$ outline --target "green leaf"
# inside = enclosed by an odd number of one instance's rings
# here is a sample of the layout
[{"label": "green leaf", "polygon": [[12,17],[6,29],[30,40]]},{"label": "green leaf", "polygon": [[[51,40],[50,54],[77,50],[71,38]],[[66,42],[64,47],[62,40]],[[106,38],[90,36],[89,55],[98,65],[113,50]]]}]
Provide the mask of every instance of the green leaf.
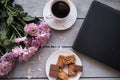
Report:
[{"label": "green leaf", "polygon": [[27,21],[31,21],[35,19],[35,17],[27,16],[22,18],[24,19],[22,20]]},{"label": "green leaf", "polygon": [[16,22],[16,27],[19,31],[24,32],[23,26],[17,23]]},{"label": "green leaf", "polygon": [[24,17],[27,16],[27,13],[21,12],[17,15],[20,17]]},{"label": "green leaf", "polygon": [[11,14],[7,14],[10,16],[7,18],[7,24],[8,26],[12,24],[11,23],[13,22],[13,16]]},{"label": "green leaf", "polygon": [[15,43],[11,40],[7,39],[3,41],[3,45],[1,45],[5,48],[7,52],[11,51],[11,50],[15,45]]},{"label": "green leaf", "polygon": [[5,5],[5,6],[9,5],[13,5],[11,4],[15,1],[13,0],[0,0],[0,3]]},{"label": "green leaf", "polygon": [[31,22],[35,22],[33,23],[39,24],[40,20],[39,18],[35,17],[35,19]]},{"label": "green leaf", "polygon": [[2,3],[0,3],[0,10],[3,10],[4,7]]},{"label": "green leaf", "polygon": [[7,35],[7,31],[3,30],[1,30],[0,33],[0,40],[2,40],[2,41],[6,39],[7,38],[6,33]]},{"label": "green leaf", "polygon": [[21,5],[17,4],[15,4],[14,8],[18,11],[23,11],[23,9]]},{"label": "green leaf", "polygon": [[12,4],[14,1],[15,0],[8,0],[8,4]]},{"label": "green leaf", "polygon": [[3,53],[0,49],[0,56],[4,55],[3,54]]},{"label": "green leaf", "polygon": [[13,16],[17,16],[18,15],[18,11],[13,7],[8,5],[7,7],[8,11],[7,12],[9,16],[9,14]]},{"label": "green leaf", "polygon": [[3,41],[3,44],[5,47],[9,45],[10,45],[11,41],[10,43],[10,40],[6,39]]},{"label": "green leaf", "polygon": [[5,3],[5,0],[0,0],[0,3],[3,4]]},{"label": "green leaf", "polygon": [[8,17],[8,16],[5,11],[2,11],[1,16],[0,14],[0,18],[3,18]]},{"label": "green leaf", "polygon": [[6,39],[3,41],[3,46],[6,47],[12,45],[14,45],[14,42],[12,40]]},{"label": "green leaf", "polygon": [[11,37],[11,41],[14,42],[15,42],[16,37],[14,33],[13,33]]}]

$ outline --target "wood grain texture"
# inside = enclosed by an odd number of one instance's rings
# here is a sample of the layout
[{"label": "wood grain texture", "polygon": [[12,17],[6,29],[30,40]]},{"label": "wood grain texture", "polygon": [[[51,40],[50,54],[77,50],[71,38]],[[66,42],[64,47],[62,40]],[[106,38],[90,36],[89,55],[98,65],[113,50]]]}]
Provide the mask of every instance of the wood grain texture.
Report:
[{"label": "wood grain texture", "polygon": [[51,30],[51,37],[47,45],[48,46],[53,46],[51,45],[56,46],[72,46],[72,45],[74,41],[81,26],[83,22],[83,19],[77,19],[74,25],[70,28],[68,30],[62,31]]},{"label": "wood grain texture", "polygon": [[[81,78],[78,80],[120,80],[120,78]],[[28,79],[9,79],[12,80],[30,80]],[[47,79],[29,79],[32,80],[49,80]],[[2,79],[3,80],[9,80],[7,79]],[[1,80],[1,79],[0,79],[0,80]]]},{"label": "wood grain texture", "polygon": [[[43,16],[42,13],[43,9],[45,5],[48,0],[15,0],[15,3],[21,4],[25,10],[27,12],[31,15],[33,16],[42,17]],[[91,3],[92,3],[93,0],[71,0],[75,5],[77,9],[78,13],[78,18],[85,18],[86,15]],[[105,4],[110,6],[111,7],[116,8],[114,9],[120,10],[120,0],[96,0],[99,1]]]},{"label": "wood grain texture", "polygon": [[[41,48],[43,49],[39,49],[41,50],[37,52],[37,54],[32,57],[28,62],[24,63],[18,63],[12,71],[7,77],[14,78],[14,77],[19,78],[25,78],[29,76],[31,76],[35,78],[40,77],[46,77],[45,70],[45,65],[48,58],[51,54],[53,52],[59,49],[60,48]],[[120,72],[108,66],[97,61],[82,54],[76,52],[76,53],[80,58],[84,67],[83,70],[82,76],[80,77],[120,77]],[[71,48],[63,48],[65,49],[72,50]],[[41,57],[41,61],[39,61],[38,57]],[[42,70],[39,70],[40,69]]]},{"label": "wood grain texture", "polygon": [[[82,79],[78,79],[81,80],[120,80],[120,78],[80,78]],[[12,80],[30,80],[28,79],[9,79]],[[29,79],[32,80],[49,80],[47,79]],[[2,79],[3,80],[9,80],[7,79]],[[0,79],[0,80],[1,80],[1,79]]]},{"label": "wood grain texture", "polygon": [[[45,79],[30,79],[32,80],[49,80],[47,79],[46,79],[45,66],[46,62],[48,58],[51,54],[53,52],[56,50],[61,49],[58,47],[63,47],[63,49],[67,49],[72,50],[71,47],[83,22],[90,5],[91,4],[93,0],[71,0],[75,5],[78,11],[78,18],[75,23],[70,29],[63,31],[59,31],[51,30],[51,32],[52,34],[50,39],[46,46],[38,51],[28,62],[22,63],[17,63],[13,70],[11,72],[8,76],[5,76],[5,78],[10,77],[8,78],[13,78],[9,80],[28,80],[27,78],[28,76],[32,76],[34,78],[40,78],[45,77]],[[120,73],[120,72],[110,67],[95,60],[82,54],[76,52],[76,53],[80,58],[83,64],[84,68],[83,73],[80,80],[120,80]],[[29,13],[30,15],[39,17],[43,17],[42,14],[43,8],[45,4],[48,0],[15,0],[15,3],[21,4],[25,10],[25,11]],[[112,7],[118,10],[120,10],[120,0],[97,0]],[[111,78],[113,77],[119,77],[119,78]],[[1,79],[0,77],[0,80],[4,80],[5,79]],[[40,62],[39,59],[39,58],[41,58]],[[7,78],[6,80],[8,80]],[[23,79],[20,79],[21,78]]]}]

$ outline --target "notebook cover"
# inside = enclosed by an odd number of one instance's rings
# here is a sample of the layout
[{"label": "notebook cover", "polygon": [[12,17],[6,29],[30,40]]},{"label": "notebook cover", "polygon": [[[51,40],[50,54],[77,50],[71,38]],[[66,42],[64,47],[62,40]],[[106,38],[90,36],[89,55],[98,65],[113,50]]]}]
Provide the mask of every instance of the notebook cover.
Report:
[{"label": "notebook cover", "polygon": [[73,45],[74,46],[72,46],[75,51],[85,54],[92,57],[93,58],[111,66],[112,67],[116,68],[116,69],[120,70],[120,11],[114,9],[104,4],[97,1],[93,1],[90,7],[86,17],[80,29]]}]

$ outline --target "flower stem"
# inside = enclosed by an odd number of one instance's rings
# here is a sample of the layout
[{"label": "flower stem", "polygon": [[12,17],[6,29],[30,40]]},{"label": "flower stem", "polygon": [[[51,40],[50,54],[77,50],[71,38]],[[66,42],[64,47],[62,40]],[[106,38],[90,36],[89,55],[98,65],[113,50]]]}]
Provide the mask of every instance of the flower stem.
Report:
[{"label": "flower stem", "polygon": [[16,34],[12,34],[12,37],[11,35],[10,40],[12,40],[15,35]]},{"label": "flower stem", "polygon": [[4,55],[2,51],[0,50],[1,55],[3,56]]},{"label": "flower stem", "polygon": [[6,8],[7,4],[7,0],[5,0],[5,3],[4,5]]},{"label": "flower stem", "polygon": [[10,7],[6,7],[8,10],[8,11],[12,13],[13,11],[10,9],[8,8]]},{"label": "flower stem", "polygon": [[21,19],[22,18],[17,17],[16,18],[24,25],[28,24]]},{"label": "flower stem", "polygon": [[12,25],[12,26],[17,33],[18,33],[19,37],[22,37],[18,30],[16,29],[14,25]]}]

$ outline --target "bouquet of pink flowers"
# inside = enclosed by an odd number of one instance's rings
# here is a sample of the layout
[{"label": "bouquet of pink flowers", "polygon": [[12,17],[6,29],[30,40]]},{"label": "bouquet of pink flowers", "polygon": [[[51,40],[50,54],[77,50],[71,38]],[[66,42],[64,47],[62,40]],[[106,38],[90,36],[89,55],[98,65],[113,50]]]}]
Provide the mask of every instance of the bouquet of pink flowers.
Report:
[{"label": "bouquet of pink flowers", "polygon": [[24,11],[21,5],[17,4],[13,4],[14,0],[0,0],[0,76],[3,76],[9,73],[12,69],[17,61],[21,62],[25,62],[29,60],[35,53],[38,49],[45,45],[48,40],[50,36],[50,29],[48,25],[43,21],[44,22],[40,22],[39,18],[35,17],[33,17],[24,12]]},{"label": "bouquet of pink flowers", "polygon": [[8,52],[3,55],[0,60],[0,76],[2,76],[8,74],[8,71],[9,73],[17,60],[20,62],[27,61],[32,57],[39,48],[40,47],[44,46],[48,40],[50,36],[50,29],[46,23],[45,22],[41,22],[41,24],[37,25],[33,23],[27,24],[24,28],[24,30],[26,34],[26,36],[18,38],[15,39],[15,41],[17,44],[17,46],[13,48],[11,52]]}]

